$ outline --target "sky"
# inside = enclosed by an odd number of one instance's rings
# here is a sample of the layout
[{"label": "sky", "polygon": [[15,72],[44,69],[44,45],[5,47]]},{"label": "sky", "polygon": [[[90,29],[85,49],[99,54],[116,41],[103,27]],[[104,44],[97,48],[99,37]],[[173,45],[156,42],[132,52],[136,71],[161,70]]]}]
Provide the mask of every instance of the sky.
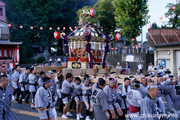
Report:
[{"label": "sky", "polygon": [[[149,13],[150,17],[148,21],[150,22],[142,28],[143,34],[143,41],[147,41],[146,36],[147,31],[148,33],[148,29],[152,23],[156,22],[158,26],[160,26],[164,24],[168,21],[168,18],[165,17],[165,14],[168,10],[168,8],[166,8],[167,4],[170,3],[176,3],[176,0],[150,0],[148,1]],[[137,36],[137,41],[141,41],[141,36],[139,36],[138,38]],[[160,17],[163,17],[162,21],[161,19],[160,21]]]}]

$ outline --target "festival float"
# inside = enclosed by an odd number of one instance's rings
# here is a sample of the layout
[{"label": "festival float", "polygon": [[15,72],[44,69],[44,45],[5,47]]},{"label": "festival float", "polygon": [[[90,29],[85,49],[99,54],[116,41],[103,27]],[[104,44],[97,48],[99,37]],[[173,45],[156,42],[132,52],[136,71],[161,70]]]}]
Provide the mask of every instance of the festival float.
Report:
[{"label": "festival float", "polygon": [[71,27],[71,32],[67,34],[64,36],[65,46],[65,53],[67,57],[66,66],[63,70],[64,75],[69,72],[73,74],[75,76],[77,75],[82,76],[85,74],[96,76],[98,75],[103,76],[103,75],[114,71],[114,72],[118,72],[119,70],[118,71],[111,66],[106,65],[106,57],[109,53],[110,47],[109,49],[110,40],[111,42],[111,37],[105,34],[101,28],[98,20],[95,16],[95,12],[94,8],[91,8],[90,12],[86,10],[82,11],[84,12],[79,15],[79,25],[80,26],[76,27],[73,31]]},{"label": "festival float", "polygon": [[[107,68],[106,63],[106,57],[109,51],[109,44],[111,40],[111,39],[108,35],[104,34],[102,30],[100,29],[100,25],[98,20],[95,16],[95,12],[94,8],[91,8],[90,12],[86,10],[82,11],[84,12],[79,15],[79,26],[75,27],[75,29],[70,28],[71,32],[65,35],[64,38],[64,42],[65,42],[64,46],[65,54],[67,58],[66,64],[66,68],[64,70],[64,75],[68,72],[74,73],[72,74],[74,75],[83,75],[83,73],[89,73],[89,74],[93,73],[94,76],[97,71],[97,69],[100,69]],[[88,71],[94,71],[92,72],[86,72]]]},{"label": "festival float", "polygon": [[[83,13],[80,14],[79,19],[79,26],[77,27],[69,33],[65,35],[64,39],[65,43],[65,50],[67,58],[67,68],[80,69],[87,69],[87,68],[91,69],[97,67],[101,68],[105,68],[106,64],[106,55],[107,55],[109,51],[109,47],[110,37],[102,32],[99,28],[99,22],[95,16],[95,11],[92,7],[90,11],[90,12],[84,10]],[[89,21],[93,19],[95,22],[96,20],[95,24],[94,24]]]}]

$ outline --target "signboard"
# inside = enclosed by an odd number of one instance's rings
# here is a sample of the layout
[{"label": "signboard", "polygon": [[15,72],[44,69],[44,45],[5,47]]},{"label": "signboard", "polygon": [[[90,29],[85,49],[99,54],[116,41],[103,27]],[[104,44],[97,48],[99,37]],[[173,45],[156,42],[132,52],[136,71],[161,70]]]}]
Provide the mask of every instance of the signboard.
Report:
[{"label": "signboard", "polygon": [[161,65],[164,67],[162,68],[166,68],[166,60],[161,60]]},{"label": "signboard", "polygon": [[134,62],[134,55],[127,55],[126,57],[126,61],[129,62]]}]

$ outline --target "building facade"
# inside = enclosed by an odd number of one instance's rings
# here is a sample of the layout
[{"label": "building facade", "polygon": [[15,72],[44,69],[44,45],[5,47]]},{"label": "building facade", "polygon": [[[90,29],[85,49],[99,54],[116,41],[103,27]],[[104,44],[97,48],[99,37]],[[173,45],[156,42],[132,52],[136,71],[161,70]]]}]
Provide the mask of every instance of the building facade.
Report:
[{"label": "building facade", "polygon": [[[9,67],[14,67],[16,63],[17,64],[18,64],[20,59],[19,50],[19,45],[23,44],[21,43],[23,42],[11,42],[10,39],[10,29],[8,23],[5,22],[5,3],[4,3],[0,1],[0,64],[5,63],[7,63],[11,66]],[[1,13],[2,11],[2,15]]]},{"label": "building facade", "polygon": [[0,21],[6,22],[4,21],[6,21],[6,17],[5,4],[4,2],[0,1]]},{"label": "building facade", "polygon": [[164,67],[169,68],[169,69],[175,76],[177,71],[180,66],[180,29],[149,29],[148,32],[148,42],[150,46],[154,48],[154,64],[157,61],[163,65]]}]

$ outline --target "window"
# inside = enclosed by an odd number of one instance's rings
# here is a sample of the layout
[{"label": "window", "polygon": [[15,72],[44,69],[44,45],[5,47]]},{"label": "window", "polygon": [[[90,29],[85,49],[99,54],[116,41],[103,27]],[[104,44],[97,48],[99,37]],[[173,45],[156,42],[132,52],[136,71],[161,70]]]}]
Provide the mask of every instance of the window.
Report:
[{"label": "window", "polygon": [[3,16],[3,10],[4,9],[0,8],[0,16]]}]

